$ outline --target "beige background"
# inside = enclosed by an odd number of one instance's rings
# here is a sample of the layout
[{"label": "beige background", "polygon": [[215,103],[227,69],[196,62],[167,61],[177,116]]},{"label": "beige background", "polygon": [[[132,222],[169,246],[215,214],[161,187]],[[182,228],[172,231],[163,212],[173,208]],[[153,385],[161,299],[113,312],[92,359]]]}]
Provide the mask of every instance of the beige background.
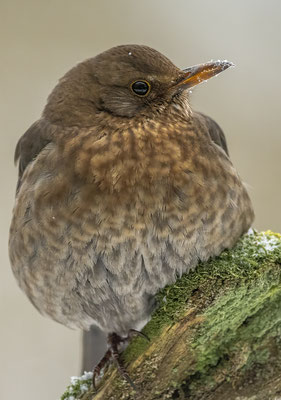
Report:
[{"label": "beige background", "polygon": [[60,76],[77,62],[115,45],[125,43],[147,44],[163,52],[179,66],[184,67],[213,59],[228,59],[236,63],[237,67],[222,74],[196,90],[192,99],[194,107],[209,114],[218,121],[226,133],[232,158],[241,175],[250,185],[250,192],[257,214],[255,225],[258,229],[281,230],[280,200],[281,192],[280,183],[281,111],[280,107],[281,75],[281,2],[270,0],[214,0],[210,1],[191,0],[141,0],[98,1],[80,0],[42,0],[8,1],[0,0],[0,39],[1,43],[0,78],[1,105],[0,109],[1,137],[1,215],[0,342],[0,399],[47,400],[58,399],[70,376],[79,373],[80,335],[40,316],[19,290],[10,271],[7,253],[7,238],[16,182],[16,170],[13,165],[13,152],[17,140],[40,114],[47,96]]}]

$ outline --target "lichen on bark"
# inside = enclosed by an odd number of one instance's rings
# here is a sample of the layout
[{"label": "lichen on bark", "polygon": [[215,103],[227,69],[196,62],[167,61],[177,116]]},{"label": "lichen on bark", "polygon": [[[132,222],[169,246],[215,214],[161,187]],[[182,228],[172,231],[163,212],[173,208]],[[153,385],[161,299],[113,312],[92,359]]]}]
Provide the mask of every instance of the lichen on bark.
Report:
[{"label": "lichen on bark", "polygon": [[[213,400],[274,400],[281,396],[281,314],[280,310],[281,300],[281,236],[268,231],[264,233],[253,232],[241,238],[233,249],[224,251],[219,257],[199,264],[195,270],[179,278],[175,284],[166,287],[157,295],[158,307],[151,320],[143,330],[151,339],[150,344],[140,338],[135,338],[124,353],[123,358],[128,370],[138,389],[135,393],[118,375],[113,367],[108,370],[100,383],[98,392],[94,393],[93,389],[80,390],[76,380],[76,388],[70,385],[61,400],[81,399],[86,400],[172,399]],[[88,388],[91,380],[87,380]]]}]

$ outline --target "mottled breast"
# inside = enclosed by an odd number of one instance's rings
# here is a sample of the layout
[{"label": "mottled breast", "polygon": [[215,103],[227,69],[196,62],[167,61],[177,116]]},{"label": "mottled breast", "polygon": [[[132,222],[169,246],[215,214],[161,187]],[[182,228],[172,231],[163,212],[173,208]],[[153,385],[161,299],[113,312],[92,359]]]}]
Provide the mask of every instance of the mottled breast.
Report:
[{"label": "mottled breast", "polygon": [[[184,120],[172,120],[168,118],[160,123],[156,121],[140,122],[133,127],[129,125],[118,129],[114,125],[97,136],[90,130],[80,131],[79,135],[63,136],[48,145],[27,168],[16,200],[10,238],[10,254],[14,272],[20,284],[40,311],[68,325],[87,327],[95,320],[102,326],[107,323],[98,306],[103,303],[114,309],[117,314],[123,310],[118,295],[127,299],[126,312],[130,315],[142,314],[143,297],[156,293],[159,288],[175,280],[176,276],[194,267],[199,259],[204,260],[233,245],[240,235],[248,229],[253,217],[250,201],[242,183],[225,152],[211,141],[206,132],[197,132],[192,123]],[[131,296],[138,298],[139,308],[133,300]]]}]

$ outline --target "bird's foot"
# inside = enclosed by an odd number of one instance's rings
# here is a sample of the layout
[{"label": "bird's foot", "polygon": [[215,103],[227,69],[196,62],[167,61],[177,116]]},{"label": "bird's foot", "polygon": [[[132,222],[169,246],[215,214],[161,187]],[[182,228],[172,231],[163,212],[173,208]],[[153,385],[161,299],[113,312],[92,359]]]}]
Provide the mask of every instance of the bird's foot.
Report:
[{"label": "bird's foot", "polygon": [[122,337],[115,333],[109,334],[107,339],[108,343],[108,349],[104,356],[98,364],[93,371],[93,386],[96,390],[96,379],[100,374],[101,371],[112,359],[115,363],[121,376],[129,383],[134,390],[136,390],[136,387],[126,370],[121,359],[119,349],[120,345],[128,344],[133,337],[139,336],[144,338],[149,341],[150,340],[147,335],[143,334],[143,333],[131,328],[126,337]]}]

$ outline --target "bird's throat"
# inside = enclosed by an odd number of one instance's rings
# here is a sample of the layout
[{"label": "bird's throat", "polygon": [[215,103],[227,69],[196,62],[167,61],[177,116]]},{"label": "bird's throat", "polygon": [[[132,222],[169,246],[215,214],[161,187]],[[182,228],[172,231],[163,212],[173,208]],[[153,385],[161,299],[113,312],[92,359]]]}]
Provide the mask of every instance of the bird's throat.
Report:
[{"label": "bird's throat", "polygon": [[[74,166],[75,172],[84,177],[87,170],[87,180],[97,186],[102,190],[113,192],[132,190],[140,186],[149,187],[165,180],[175,179],[180,172],[180,169],[188,168],[188,159],[186,153],[194,135],[187,122],[175,120],[172,118],[167,118],[163,121],[148,121],[133,126],[128,125],[125,129],[114,129],[114,127],[108,127],[108,132],[97,140],[90,135],[81,141],[82,145],[78,148],[74,158],[75,162]],[[181,135],[184,130],[186,135]],[[186,132],[190,131],[190,137]],[[174,129],[169,129],[172,125]]]}]

